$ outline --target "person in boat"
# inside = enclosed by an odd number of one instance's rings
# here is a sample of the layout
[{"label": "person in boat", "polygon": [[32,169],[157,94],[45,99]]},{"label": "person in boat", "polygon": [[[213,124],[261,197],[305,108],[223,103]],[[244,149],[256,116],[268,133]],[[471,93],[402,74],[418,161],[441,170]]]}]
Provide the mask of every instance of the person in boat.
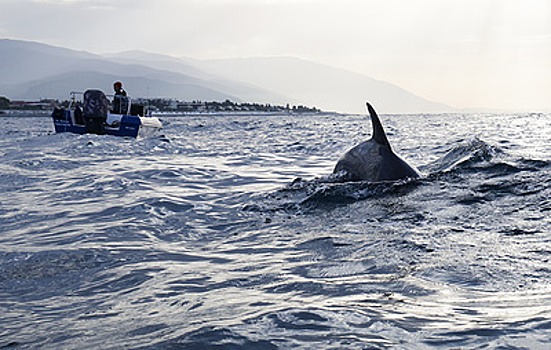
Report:
[{"label": "person in boat", "polygon": [[85,124],[85,123],[83,115],[83,111],[81,107],[77,104],[75,107],[74,111],[75,123],[78,124]]},{"label": "person in boat", "polygon": [[128,106],[128,100],[126,91],[123,88],[122,82],[118,81],[116,81],[113,86],[114,90],[113,109],[113,113],[121,114],[125,114],[127,112]]}]

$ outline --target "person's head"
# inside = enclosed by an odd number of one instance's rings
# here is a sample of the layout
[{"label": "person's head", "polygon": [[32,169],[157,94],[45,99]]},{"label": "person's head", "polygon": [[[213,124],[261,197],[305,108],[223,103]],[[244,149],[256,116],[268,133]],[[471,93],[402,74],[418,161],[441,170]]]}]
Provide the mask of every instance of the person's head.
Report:
[{"label": "person's head", "polygon": [[122,83],[120,81],[116,81],[113,86],[115,91],[118,91],[122,89]]}]

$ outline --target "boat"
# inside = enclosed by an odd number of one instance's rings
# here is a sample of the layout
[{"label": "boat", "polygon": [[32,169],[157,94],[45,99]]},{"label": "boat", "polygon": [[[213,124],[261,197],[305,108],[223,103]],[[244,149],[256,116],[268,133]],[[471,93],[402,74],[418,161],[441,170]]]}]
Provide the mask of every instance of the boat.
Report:
[{"label": "boat", "polygon": [[[53,121],[56,133],[69,132],[79,134],[90,134],[109,135],[135,138],[148,136],[153,134],[162,128],[162,124],[158,118],[151,116],[146,105],[135,103],[134,105],[129,97],[117,95],[112,96],[114,100],[112,104],[104,93],[101,90],[91,89],[83,92],[70,92],[71,98],[68,108],[64,108],[56,106],[51,114]],[[82,95],[82,100],[76,97]]]}]

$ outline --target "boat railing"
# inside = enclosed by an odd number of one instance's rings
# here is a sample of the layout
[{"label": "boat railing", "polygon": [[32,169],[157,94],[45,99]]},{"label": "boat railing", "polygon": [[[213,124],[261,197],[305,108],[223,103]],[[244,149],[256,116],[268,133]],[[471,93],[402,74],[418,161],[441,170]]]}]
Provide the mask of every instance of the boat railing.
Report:
[{"label": "boat railing", "polygon": [[[115,114],[137,115],[144,116],[150,116],[150,112],[147,100],[145,104],[139,102],[133,106],[132,99],[128,96],[109,94],[104,95],[110,100],[112,107],[111,112]],[[82,104],[83,102],[84,92],[76,91],[71,91],[70,93],[71,99],[70,97],[69,109],[73,109]]]},{"label": "boat railing", "polygon": [[149,101],[140,99],[135,99],[133,100],[129,97],[121,95],[106,95],[113,98],[112,109],[112,113],[119,114],[123,114],[135,116],[147,117],[151,117],[151,112],[149,108]]},{"label": "boat railing", "polygon": [[[79,101],[83,101],[82,100],[84,93],[82,92],[75,91],[71,91],[70,94],[71,98],[70,99],[69,105],[69,109],[72,109],[78,106]],[[77,99],[77,95],[79,95],[81,96],[78,102]]]}]

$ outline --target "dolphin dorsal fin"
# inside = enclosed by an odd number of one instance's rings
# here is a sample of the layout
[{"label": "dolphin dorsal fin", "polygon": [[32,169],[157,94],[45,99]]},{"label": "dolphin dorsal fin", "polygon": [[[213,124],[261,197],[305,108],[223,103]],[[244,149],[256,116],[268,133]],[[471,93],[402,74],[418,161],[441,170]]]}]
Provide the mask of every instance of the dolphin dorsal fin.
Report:
[{"label": "dolphin dorsal fin", "polygon": [[385,133],[379,118],[376,112],[369,102],[366,102],[366,105],[371,118],[373,130],[372,135],[372,139],[376,142],[380,144],[385,145],[391,149],[390,144]]}]

